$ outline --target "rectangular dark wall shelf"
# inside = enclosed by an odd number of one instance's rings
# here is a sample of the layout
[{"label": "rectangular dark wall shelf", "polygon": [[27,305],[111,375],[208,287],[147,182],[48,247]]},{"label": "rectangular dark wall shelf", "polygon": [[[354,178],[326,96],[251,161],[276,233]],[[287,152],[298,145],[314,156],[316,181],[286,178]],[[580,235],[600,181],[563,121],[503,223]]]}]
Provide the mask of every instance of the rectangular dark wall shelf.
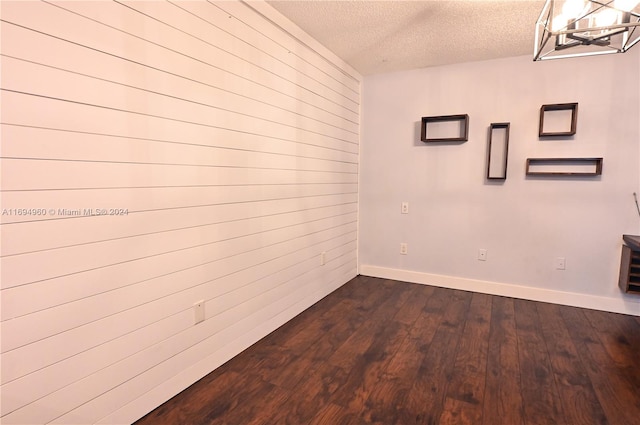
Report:
[{"label": "rectangular dark wall shelf", "polygon": [[506,180],[507,174],[508,147],[509,143],[509,139],[510,123],[491,123],[489,130],[488,153],[486,178],[489,180]]},{"label": "rectangular dark wall shelf", "polygon": [[[571,136],[576,133],[577,123],[578,103],[565,103],[561,104],[552,104],[542,105],[540,109],[539,130],[539,137]],[[545,116],[548,112],[567,111],[571,111],[571,117],[563,127],[566,128],[562,131],[545,129]]]},{"label": "rectangular dark wall shelf", "polygon": [[[464,142],[468,140],[469,116],[466,114],[461,114],[457,115],[436,116],[428,117],[422,117],[421,126],[421,141],[428,143],[429,142]],[[448,122],[456,128],[451,136],[447,136],[437,135],[433,137],[430,137],[428,128],[430,124],[434,126],[439,124],[443,124]]]},{"label": "rectangular dark wall shelf", "polygon": [[[603,158],[528,158],[526,161],[526,175],[533,176],[597,176],[602,174]],[[590,167],[590,171],[576,171],[577,167],[582,167],[586,165]],[[543,167],[548,167],[549,171],[542,171]],[[535,168],[537,171],[531,169]]]}]

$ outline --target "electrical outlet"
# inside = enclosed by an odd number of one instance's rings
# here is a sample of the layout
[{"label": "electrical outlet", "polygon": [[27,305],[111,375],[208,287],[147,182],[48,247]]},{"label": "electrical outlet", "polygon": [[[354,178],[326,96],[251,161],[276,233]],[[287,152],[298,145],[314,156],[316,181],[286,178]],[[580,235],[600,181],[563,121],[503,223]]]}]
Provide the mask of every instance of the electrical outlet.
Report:
[{"label": "electrical outlet", "polygon": [[408,244],[406,243],[401,243],[400,246],[400,254],[403,255],[407,255],[408,253]]},{"label": "electrical outlet", "polygon": [[408,214],[409,212],[409,203],[407,202],[402,202],[401,207],[401,213],[404,214]]},{"label": "electrical outlet", "polygon": [[565,270],[566,266],[566,262],[565,257],[557,257],[555,260],[555,268],[558,270]]},{"label": "electrical outlet", "polygon": [[197,324],[204,321],[205,317],[204,305],[205,301],[201,300],[193,304],[194,316],[194,324]]},{"label": "electrical outlet", "polygon": [[326,252],[322,252],[320,255],[320,265],[323,266],[326,264]]},{"label": "electrical outlet", "polygon": [[487,250],[485,249],[479,249],[478,252],[478,260],[481,261],[486,261],[487,259]]}]

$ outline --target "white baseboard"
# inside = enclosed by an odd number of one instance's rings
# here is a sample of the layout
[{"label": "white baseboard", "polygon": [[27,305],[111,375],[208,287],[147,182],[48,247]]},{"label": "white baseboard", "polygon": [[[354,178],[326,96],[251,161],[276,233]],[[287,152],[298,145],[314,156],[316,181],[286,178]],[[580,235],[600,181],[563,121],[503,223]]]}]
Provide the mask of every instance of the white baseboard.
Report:
[{"label": "white baseboard", "polygon": [[628,299],[621,293],[619,298],[614,298],[567,292],[479,280],[389,268],[360,264],[359,273],[366,276],[382,278],[468,291],[551,303],[605,311],[640,316],[640,299]]}]

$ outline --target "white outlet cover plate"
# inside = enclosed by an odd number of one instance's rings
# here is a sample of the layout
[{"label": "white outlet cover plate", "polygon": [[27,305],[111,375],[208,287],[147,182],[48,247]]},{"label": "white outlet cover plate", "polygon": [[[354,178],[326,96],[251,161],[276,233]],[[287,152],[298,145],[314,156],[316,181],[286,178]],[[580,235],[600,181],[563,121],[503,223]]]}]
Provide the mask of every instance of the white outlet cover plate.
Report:
[{"label": "white outlet cover plate", "polygon": [[197,302],[193,304],[194,312],[194,324],[200,323],[201,322],[205,320],[204,301],[205,300],[202,300]]}]

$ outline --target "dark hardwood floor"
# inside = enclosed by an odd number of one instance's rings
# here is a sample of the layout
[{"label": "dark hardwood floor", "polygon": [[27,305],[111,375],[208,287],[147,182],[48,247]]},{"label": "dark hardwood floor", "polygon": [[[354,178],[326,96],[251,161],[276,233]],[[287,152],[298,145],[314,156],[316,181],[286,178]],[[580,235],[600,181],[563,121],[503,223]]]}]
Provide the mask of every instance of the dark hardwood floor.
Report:
[{"label": "dark hardwood floor", "polygon": [[261,424],[470,424],[503,425],[584,424],[640,425],[640,317],[630,316],[359,276],[140,420],[136,425]]}]

